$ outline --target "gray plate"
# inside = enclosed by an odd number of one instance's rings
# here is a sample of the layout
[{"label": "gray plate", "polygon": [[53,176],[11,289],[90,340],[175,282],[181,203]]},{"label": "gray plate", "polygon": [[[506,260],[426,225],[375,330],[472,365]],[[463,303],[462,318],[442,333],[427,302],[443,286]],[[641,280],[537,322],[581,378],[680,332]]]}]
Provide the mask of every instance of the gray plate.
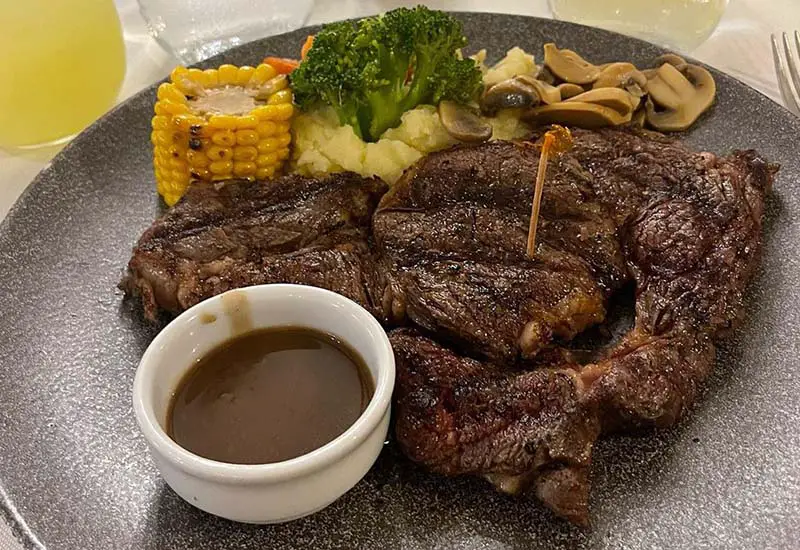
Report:
[{"label": "gray plate", "polygon": [[[782,167],[770,206],[763,264],[750,292],[747,321],[721,348],[717,370],[695,412],[675,430],[598,442],[593,471],[592,530],[581,531],[555,518],[532,499],[500,496],[481,480],[440,478],[421,471],[388,447],[366,479],[334,505],[312,517],[281,526],[243,526],[209,516],[182,502],[160,479],[136,427],[131,408],[131,387],[137,360],[155,333],[115,289],[134,242],[158,212],[151,167],[149,132],[154,87],[137,95],[85,131],[41,173],[0,228],[0,508],[29,547],[93,550],[125,549],[404,548],[412,549],[601,548],[789,548],[800,538],[800,399],[800,378],[795,370],[800,352],[800,260],[800,122],[774,103],[730,77],[715,72],[719,89],[718,104],[686,138],[693,146],[719,152],[754,146]],[[546,40],[575,49],[595,61],[632,60],[646,67],[661,50],[642,42],[589,28],[530,18],[489,14],[461,15],[473,47],[487,47],[495,58],[515,44],[538,53]],[[296,55],[306,30],[243,46],[224,56],[225,61],[255,65],[265,54]]]}]

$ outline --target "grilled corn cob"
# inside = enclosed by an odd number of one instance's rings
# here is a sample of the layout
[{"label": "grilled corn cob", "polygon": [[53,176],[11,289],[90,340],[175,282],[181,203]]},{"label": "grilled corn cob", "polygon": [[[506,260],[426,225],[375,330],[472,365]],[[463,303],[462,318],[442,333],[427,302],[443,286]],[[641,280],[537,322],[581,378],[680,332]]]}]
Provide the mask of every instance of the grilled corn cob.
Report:
[{"label": "grilled corn cob", "polygon": [[285,75],[278,74],[274,67],[265,63],[257,67],[224,65],[216,69],[203,70],[178,67],[172,72],[170,82],[159,85],[152,123],[151,140],[153,144],[155,177],[158,192],[169,206],[173,205],[182,197],[192,180],[214,181],[231,178],[268,179],[278,171],[289,154],[290,135],[290,120],[294,111],[292,94]]}]

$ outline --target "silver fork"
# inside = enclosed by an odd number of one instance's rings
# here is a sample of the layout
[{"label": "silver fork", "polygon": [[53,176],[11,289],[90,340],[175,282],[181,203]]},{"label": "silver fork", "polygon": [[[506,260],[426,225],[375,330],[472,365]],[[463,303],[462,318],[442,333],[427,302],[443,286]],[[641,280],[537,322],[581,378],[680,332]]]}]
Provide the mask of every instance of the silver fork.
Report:
[{"label": "silver fork", "polygon": [[794,35],[794,40],[797,53],[792,49],[787,33],[782,33],[782,52],[775,34],[771,35],[772,48],[776,72],[780,91],[787,108],[796,115],[800,117],[800,71],[795,57],[800,54],[800,31],[795,30]]}]

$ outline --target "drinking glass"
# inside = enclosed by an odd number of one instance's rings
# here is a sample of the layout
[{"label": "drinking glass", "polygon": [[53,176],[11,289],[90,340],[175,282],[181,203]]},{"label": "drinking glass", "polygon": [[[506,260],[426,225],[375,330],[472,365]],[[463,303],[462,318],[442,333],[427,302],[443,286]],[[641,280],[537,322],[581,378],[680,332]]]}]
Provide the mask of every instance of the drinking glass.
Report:
[{"label": "drinking glass", "polygon": [[192,64],[238,45],[266,36],[283,33],[301,27],[307,19],[314,4],[313,0],[138,0],[139,7],[151,34],[162,46],[185,64]]},{"label": "drinking glass", "polygon": [[121,27],[113,0],[0,0],[0,115],[0,148],[39,147],[65,141],[88,125],[115,103],[125,72],[125,54]]},{"label": "drinking glass", "polygon": [[687,52],[697,47],[709,37],[718,24],[728,4],[728,0],[548,0],[553,16],[558,19],[599,27],[644,39],[675,50]]}]

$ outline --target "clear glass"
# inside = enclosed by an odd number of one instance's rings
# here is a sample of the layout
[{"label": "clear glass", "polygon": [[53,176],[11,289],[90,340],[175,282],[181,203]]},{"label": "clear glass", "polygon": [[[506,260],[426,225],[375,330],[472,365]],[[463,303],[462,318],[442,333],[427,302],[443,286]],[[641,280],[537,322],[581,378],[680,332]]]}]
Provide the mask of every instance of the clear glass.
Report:
[{"label": "clear glass", "polygon": [[0,88],[0,148],[38,147],[64,141],[87,126],[114,104],[125,74],[125,53],[121,27],[113,0],[0,0]]},{"label": "clear glass", "polygon": [[548,0],[554,17],[558,19],[594,26],[633,36],[679,51],[688,52],[697,47],[709,37],[718,24],[728,4],[728,0]]},{"label": "clear glass", "polygon": [[153,37],[184,64],[192,64],[238,45],[263,37],[290,31],[300,27],[305,23],[314,4],[313,0],[138,0],[140,10]]}]

